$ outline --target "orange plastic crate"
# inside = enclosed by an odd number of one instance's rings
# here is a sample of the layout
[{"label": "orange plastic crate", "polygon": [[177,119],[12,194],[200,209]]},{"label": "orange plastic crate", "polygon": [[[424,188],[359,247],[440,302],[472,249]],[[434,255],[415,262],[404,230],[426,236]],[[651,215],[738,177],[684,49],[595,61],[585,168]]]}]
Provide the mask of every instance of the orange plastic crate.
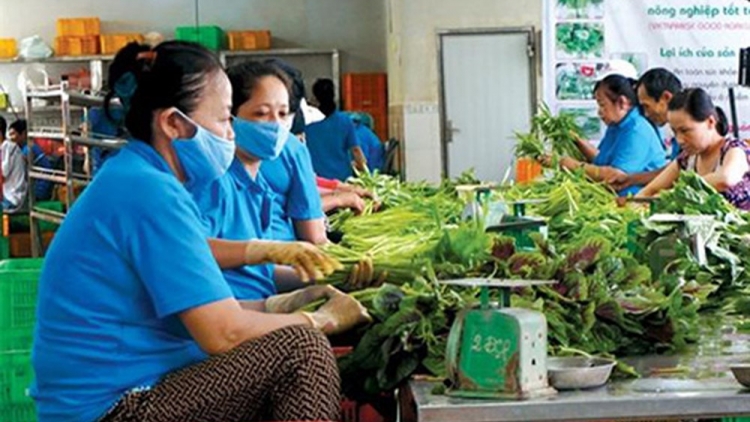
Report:
[{"label": "orange plastic crate", "polygon": [[359,110],[376,108],[384,110],[387,108],[387,75],[384,73],[350,73],[344,75],[343,82],[343,97],[346,110]]},{"label": "orange plastic crate", "polygon": [[535,160],[527,158],[519,158],[516,163],[516,182],[522,184],[533,182],[536,179],[541,176],[542,172],[542,167],[540,163]]},{"label": "orange plastic crate", "polygon": [[100,50],[101,54],[116,54],[121,49],[131,42],[144,43],[144,36],[137,33],[124,33],[122,34],[102,34],[100,37]]},{"label": "orange plastic crate", "polygon": [[230,50],[256,50],[271,49],[271,31],[267,30],[259,30],[255,31],[227,31],[228,46]]},{"label": "orange plastic crate", "polygon": [[57,19],[56,27],[57,29],[57,36],[61,37],[76,36],[80,37],[85,36],[99,35],[101,33],[100,28],[100,19],[97,17],[86,17],[84,18],[61,18]]},{"label": "orange plastic crate", "polygon": [[17,44],[15,39],[11,38],[0,38],[0,58],[15,58],[17,55]]},{"label": "orange plastic crate", "polygon": [[98,55],[100,50],[99,35],[94,36],[72,37],[74,36],[58,37],[55,38],[55,54],[58,56],[71,56],[94,55]]}]

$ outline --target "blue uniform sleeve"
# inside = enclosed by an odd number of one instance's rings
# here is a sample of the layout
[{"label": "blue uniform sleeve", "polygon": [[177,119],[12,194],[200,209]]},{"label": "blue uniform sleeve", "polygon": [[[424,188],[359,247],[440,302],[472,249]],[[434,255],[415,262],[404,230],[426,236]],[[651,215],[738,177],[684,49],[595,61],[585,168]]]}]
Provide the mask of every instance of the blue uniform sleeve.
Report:
[{"label": "blue uniform sleeve", "polygon": [[158,317],[163,318],[186,310],[231,297],[232,293],[223,276],[210,250],[205,229],[201,223],[198,208],[188,193],[180,186],[176,184],[160,189],[144,188],[138,201],[131,202],[135,207],[142,206],[141,210],[133,210],[133,215],[139,216],[138,230],[127,234],[126,251],[129,260],[135,269],[152,299]]},{"label": "blue uniform sleeve", "polygon": [[361,147],[361,143],[357,136],[355,127],[353,122],[346,116],[346,120],[342,120],[343,129],[345,134],[345,140],[344,144],[347,151],[348,151],[355,147]]},{"label": "blue uniform sleeve", "polygon": [[287,215],[294,220],[311,220],[325,217],[324,216],[320,194],[317,188],[316,179],[312,164],[312,160],[309,152],[305,146],[302,146],[293,153],[293,160],[290,160],[290,167],[289,172],[291,179],[289,195],[287,199]]}]

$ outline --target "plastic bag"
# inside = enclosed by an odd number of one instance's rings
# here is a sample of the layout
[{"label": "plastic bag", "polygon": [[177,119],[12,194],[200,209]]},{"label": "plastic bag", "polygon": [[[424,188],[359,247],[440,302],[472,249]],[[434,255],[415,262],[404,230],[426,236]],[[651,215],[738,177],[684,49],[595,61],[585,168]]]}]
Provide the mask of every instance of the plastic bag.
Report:
[{"label": "plastic bag", "polygon": [[53,54],[53,50],[43,40],[39,35],[35,35],[30,37],[25,38],[20,41],[19,55],[26,59],[41,59],[51,57]]}]

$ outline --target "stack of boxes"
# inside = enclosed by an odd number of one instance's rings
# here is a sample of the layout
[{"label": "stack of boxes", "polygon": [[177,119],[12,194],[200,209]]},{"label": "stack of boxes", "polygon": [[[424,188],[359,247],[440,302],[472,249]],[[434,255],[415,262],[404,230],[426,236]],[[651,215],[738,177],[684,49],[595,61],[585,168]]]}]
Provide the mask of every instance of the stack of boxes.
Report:
[{"label": "stack of boxes", "polygon": [[100,51],[100,22],[99,18],[89,17],[91,18],[62,18],[57,20],[57,35],[54,42],[54,51],[57,56],[70,56],[97,55]]}]

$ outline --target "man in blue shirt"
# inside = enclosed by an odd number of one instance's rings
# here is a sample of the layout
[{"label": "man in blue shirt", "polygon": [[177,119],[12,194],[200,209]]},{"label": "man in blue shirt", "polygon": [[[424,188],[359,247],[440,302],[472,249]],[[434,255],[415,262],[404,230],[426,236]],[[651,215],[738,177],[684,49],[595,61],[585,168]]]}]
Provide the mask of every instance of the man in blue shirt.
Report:
[{"label": "man in blue shirt", "polygon": [[[9,126],[9,138],[18,145],[25,156],[28,157],[29,151],[27,133],[27,122],[23,119],[18,119]],[[35,179],[35,186],[34,193],[36,201],[43,201],[50,200],[52,196],[53,185],[51,181]],[[36,143],[33,143],[31,152],[33,159],[33,166],[49,170],[52,170],[52,165],[48,157]]]}]

